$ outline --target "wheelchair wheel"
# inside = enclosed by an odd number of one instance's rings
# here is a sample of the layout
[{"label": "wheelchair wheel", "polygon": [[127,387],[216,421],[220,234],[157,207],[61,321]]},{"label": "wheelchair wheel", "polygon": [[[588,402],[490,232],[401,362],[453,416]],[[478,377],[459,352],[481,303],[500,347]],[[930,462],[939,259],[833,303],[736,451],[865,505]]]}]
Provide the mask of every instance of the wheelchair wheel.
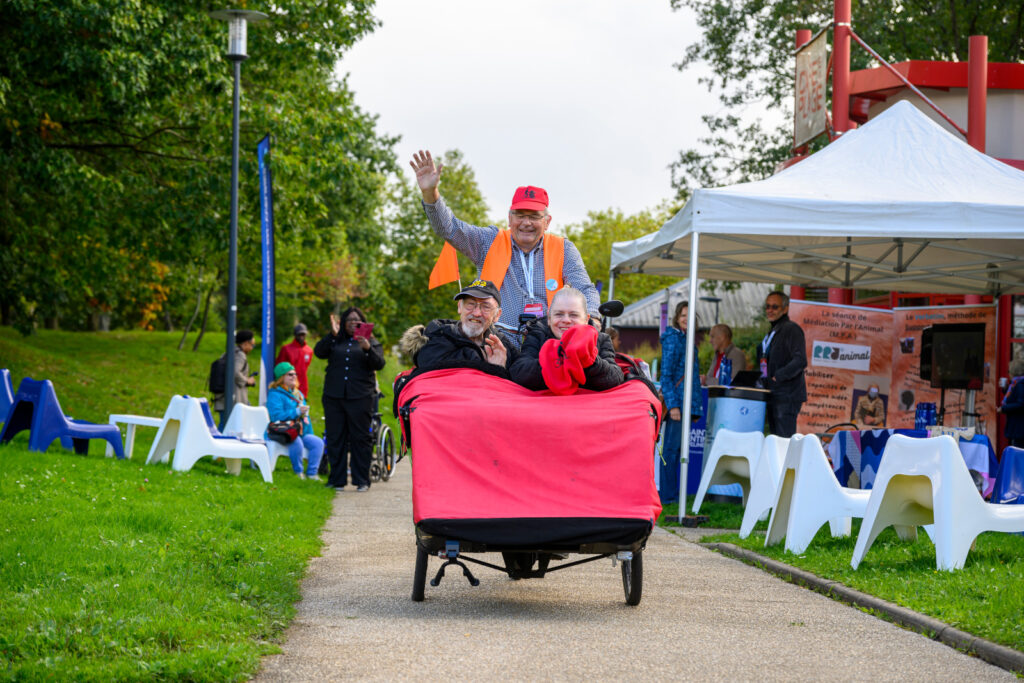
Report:
[{"label": "wheelchair wheel", "polygon": [[369,471],[369,477],[371,481],[375,483],[380,481],[383,473],[383,463],[381,451],[379,445],[380,444],[379,435],[383,427],[380,414],[376,413],[372,416],[371,425],[371,439],[373,446]]},{"label": "wheelchair wheel", "polygon": [[378,445],[378,449],[381,456],[381,480],[388,481],[392,476],[395,464],[395,447],[393,435],[389,426],[385,425],[382,428]]},{"label": "wheelchair wheel", "polygon": [[625,560],[621,561],[621,567],[623,586],[625,595],[626,605],[635,606],[640,603],[642,595],[642,550],[634,551],[632,560]]}]

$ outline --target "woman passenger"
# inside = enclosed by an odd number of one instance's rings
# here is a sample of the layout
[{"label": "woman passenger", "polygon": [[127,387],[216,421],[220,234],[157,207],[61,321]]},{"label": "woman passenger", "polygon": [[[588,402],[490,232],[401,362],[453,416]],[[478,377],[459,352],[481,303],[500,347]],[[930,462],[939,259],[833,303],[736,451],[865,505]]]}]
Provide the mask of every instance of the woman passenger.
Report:
[{"label": "woman passenger", "polygon": [[[554,295],[546,317],[533,322],[522,346],[520,355],[513,363],[509,370],[512,380],[529,389],[537,391],[556,388],[548,386],[543,374],[540,359],[542,348],[549,339],[561,339],[573,326],[584,326],[589,324],[586,299],[582,292],[570,286],[565,286]],[[598,332],[592,353],[587,354],[594,359],[583,368],[585,380],[578,388],[599,391],[609,389],[622,383],[624,376],[622,371],[615,361],[615,353],[610,336]]]}]

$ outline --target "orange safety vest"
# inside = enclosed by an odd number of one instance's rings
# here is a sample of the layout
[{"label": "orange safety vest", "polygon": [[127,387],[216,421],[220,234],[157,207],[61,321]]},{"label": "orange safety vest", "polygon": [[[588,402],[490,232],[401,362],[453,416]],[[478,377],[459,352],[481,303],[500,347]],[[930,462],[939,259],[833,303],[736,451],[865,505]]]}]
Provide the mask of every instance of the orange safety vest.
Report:
[{"label": "orange safety vest", "polygon": [[[511,263],[512,253],[511,231],[506,229],[498,232],[489,249],[482,267],[480,278],[493,282],[500,292],[503,281]],[[564,238],[550,233],[544,233],[543,240],[545,289],[549,308],[555,293],[563,287]],[[554,280],[554,287],[549,286]]]}]

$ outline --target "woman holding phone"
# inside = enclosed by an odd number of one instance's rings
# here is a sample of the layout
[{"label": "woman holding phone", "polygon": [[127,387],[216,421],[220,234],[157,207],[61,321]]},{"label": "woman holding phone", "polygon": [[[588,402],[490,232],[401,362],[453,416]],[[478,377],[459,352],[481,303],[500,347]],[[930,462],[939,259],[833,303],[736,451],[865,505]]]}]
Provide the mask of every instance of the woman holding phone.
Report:
[{"label": "woman holding phone", "polygon": [[372,325],[367,325],[365,315],[357,307],[349,307],[340,316],[330,315],[330,331],[314,346],[314,356],[328,361],[322,398],[325,420],[326,446],[330,469],[327,485],[341,491],[347,484],[347,473],[350,465],[353,484],[358,492],[368,491],[370,486],[369,474],[372,452],[371,420],[377,400],[376,371],[384,367],[385,361],[381,344],[372,337]]}]

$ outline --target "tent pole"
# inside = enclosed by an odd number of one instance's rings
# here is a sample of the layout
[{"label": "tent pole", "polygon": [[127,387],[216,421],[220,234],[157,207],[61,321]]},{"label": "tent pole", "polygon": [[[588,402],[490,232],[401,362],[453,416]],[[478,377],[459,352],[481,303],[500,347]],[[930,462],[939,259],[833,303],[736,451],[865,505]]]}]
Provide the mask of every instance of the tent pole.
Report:
[{"label": "tent pole", "polygon": [[614,269],[609,271],[609,284],[607,301],[611,301],[614,297],[615,271]]},{"label": "tent pole", "polygon": [[694,342],[696,331],[697,278],[699,254],[699,234],[694,230],[691,240],[689,286],[689,303],[687,317],[687,340],[684,373],[684,395],[681,410],[682,415],[680,473],[680,485],[678,511],[678,522],[681,523],[686,515],[686,504],[691,418],[691,405],[693,392],[692,381],[692,368],[696,352]]}]

